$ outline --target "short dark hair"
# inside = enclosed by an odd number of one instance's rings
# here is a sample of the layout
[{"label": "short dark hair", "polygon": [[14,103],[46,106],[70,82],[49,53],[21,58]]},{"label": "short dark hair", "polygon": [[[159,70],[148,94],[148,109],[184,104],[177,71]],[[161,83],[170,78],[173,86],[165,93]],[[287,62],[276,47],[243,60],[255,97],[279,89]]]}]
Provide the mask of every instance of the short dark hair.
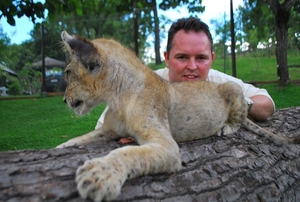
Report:
[{"label": "short dark hair", "polygon": [[186,18],[183,18],[179,19],[172,24],[169,30],[168,34],[167,49],[167,53],[169,54],[172,47],[172,43],[175,35],[178,31],[183,30],[186,32],[192,31],[196,33],[203,32],[206,34],[211,44],[211,51],[213,51],[213,42],[212,38],[208,25],[203,22],[198,18],[194,17],[190,17]]}]

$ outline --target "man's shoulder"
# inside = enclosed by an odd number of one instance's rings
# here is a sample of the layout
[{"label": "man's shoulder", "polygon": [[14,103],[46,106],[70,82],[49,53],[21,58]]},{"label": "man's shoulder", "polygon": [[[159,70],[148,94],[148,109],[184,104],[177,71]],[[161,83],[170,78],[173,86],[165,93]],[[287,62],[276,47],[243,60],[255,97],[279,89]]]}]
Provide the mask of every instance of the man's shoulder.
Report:
[{"label": "man's shoulder", "polygon": [[238,80],[224,73],[214,69],[210,69],[209,71],[207,80],[210,81],[218,83],[224,83],[228,81],[233,81],[238,82],[235,80]]},{"label": "man's shoulder", "polygon": [[166,67],[161,69],[155,70],[155,73],[161,77],[166,80],[169,80],[169,76],[168,78],[169,73],[169,69]]},{"label": "man's shoulder", "polygon": [[230,77],[230,76],[224,73],[214,69],[210,69],[208,75],[208,77],[214,77],[212,76],[217,77],[215,76],[220,77]]}]

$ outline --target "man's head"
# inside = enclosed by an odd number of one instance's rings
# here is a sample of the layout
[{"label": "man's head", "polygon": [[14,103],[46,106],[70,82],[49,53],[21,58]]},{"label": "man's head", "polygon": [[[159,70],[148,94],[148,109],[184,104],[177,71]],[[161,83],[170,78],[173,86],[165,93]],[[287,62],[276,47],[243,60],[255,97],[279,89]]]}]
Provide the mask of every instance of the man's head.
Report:
[{"label": "man's head", "polygon": [[169,69],[169,78],[170,82],[192,81],[201,79],[206,81],[210,67],[214,59],[213,44],[212,37],[209,30],[208,26],[198,18],[191,17],[189,18],[183,18],[176,21],[171,27],[169,31],[168,36],[167,51],[164,53],[166,64]]}]

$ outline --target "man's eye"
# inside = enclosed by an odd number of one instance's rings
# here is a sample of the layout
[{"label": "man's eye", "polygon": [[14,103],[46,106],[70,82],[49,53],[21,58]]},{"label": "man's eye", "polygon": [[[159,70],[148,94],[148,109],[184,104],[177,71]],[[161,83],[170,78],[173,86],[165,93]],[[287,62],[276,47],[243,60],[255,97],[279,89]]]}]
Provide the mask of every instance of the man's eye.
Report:
[{"label": "man's eye", "polygon": [[198,59],[201,60],[205,60],[207,58],[204,56],[199,56]]},{"label": "man's eye", "polygon": [[176,58],[181,59],[186,59],[188,57],[184,56],[179,56]]}]

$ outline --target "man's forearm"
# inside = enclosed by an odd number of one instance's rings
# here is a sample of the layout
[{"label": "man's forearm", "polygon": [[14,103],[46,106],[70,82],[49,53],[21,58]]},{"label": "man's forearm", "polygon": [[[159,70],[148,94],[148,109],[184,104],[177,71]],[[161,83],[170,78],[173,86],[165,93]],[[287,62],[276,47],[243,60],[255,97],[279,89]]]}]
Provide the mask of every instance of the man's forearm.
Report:
[{"label": "man's forearm", "polygon": [[267,97],[263,95],[258,95],[251,97],[251,99],[253,101],[253,105],[252,109],[248,112],[248,118],[253,119],[259,121],[263,121],[265,120],[273,114],[275,110],[274,111],[274,106],[272,101]]}]

